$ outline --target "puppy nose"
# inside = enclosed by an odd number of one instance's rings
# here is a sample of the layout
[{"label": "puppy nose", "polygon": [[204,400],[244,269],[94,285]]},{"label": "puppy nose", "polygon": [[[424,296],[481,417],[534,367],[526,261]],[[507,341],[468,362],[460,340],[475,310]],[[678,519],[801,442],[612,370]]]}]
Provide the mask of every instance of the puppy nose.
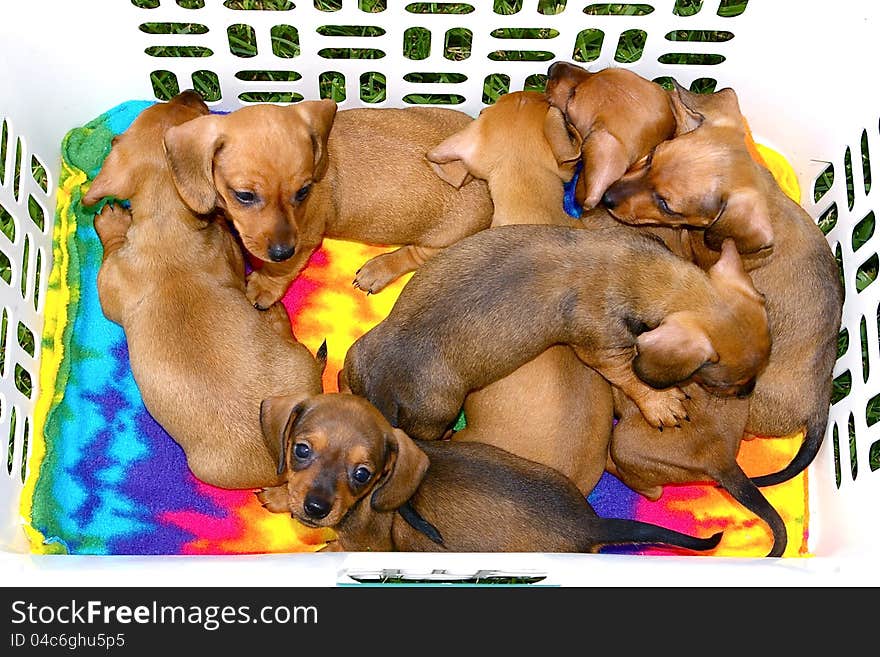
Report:
[{"label": "puppy nose", "polygon": [[331,508],[331,503],[322,498],[309,494],[304,501],[304,509],[307,515],[312,518],[319,519],[326,517],[329,513]]},{"label": "puppy nose", "polygon": [[610,191],[606,191],[603,195],[601,201],[603,206],[609,209],[613,209],[617,205],[616,200]]},{"label": "puppy nose", "polygon": [[271,244],[268,249],[268,255],[273,262],[280,262],[288,259],[293,256],[295,249],[294,245],[278,244]]},{"label": "puppy nose", "polygon": [[736,397],[742,399],[748,397],[753,393],[756,383],[756,378],[752,378],[750,381],[740,388],[736,394]]}]

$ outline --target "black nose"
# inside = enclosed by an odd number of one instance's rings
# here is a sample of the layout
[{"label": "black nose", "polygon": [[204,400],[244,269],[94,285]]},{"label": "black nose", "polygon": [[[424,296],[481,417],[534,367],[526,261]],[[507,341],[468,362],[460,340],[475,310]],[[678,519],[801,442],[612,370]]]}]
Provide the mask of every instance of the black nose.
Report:
[{"label": "black nose", "polygon": [[295,247],[292,245],[278,244],[269,245],[268,251],[268,255],[273,262],[279,262],[284,261],[292,257],[295,251]]},{"label": "black nose", "polygon": [[603,194],[601,201],[603,206],[609,209],[613,209],[616,205],[616,200],[612,194],[607,191]]},{"label": "black nose", "polygon": [[322,498],[309,494],[304,501],[304,510],[309,517],[319,519],[326,517],[330,513],[331,506],[330,502]]}]

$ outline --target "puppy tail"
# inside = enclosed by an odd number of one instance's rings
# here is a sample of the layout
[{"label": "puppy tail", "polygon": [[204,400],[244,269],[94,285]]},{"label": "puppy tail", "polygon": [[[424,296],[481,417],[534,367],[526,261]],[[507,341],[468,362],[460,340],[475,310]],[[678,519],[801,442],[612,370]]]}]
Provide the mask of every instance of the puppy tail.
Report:
[{"label": "puppy tail", "polygon": [[328,357],[328,349],[326,337],[317,350],[315,358],[319,365],[321,370],[322,375],[326,368]]},{"label": "puppy tail", "polygon": [[753,477],[751,482],[760,487],[776,485],[790,480],[806,469],[812,463],[820,448],[825,438],[828,416],[828,409],[826,409],[809,420],[807,424],[804,440],[791,462],[782,469],[774,473]]},{"label": "puppy tail", "polygon": [[779,557],[783,555],[787,545],[787,531],[784,521],[776,510],[765,497],[758,487],[742,470],[738,465],[734,465],[718,477],[717,481],[734,499],[765,522],[770,527],[773,538],[773,544],[767,556],[772,557]]},{"label": "puppy tail", "polygon": [[648,544],[668,545],[696,551],[705,551],[713,549],[720,543],[723,532],[718,532],[707,538],[701,538],[690,535],[649,523],[633,520],[618,518],[598,518],[598,531],[592,541],[600,546],[612,545]]}]

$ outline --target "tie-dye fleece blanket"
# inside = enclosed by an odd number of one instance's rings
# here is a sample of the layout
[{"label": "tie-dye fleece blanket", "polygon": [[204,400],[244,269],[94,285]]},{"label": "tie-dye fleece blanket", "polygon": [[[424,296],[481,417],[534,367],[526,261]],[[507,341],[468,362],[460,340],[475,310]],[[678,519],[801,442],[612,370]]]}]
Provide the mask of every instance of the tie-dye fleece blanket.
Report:
[{"label": "tie-dye fleece blanket", "polygon": [[[145,409],[130,370],[123,330],[102,316],[95,283],[103,251],[93,228],[93,215],[80,206],[81,197],[102,164],[114,135],[121,133],[150,101],[130,101],[115,107],[84,126],[71,130],[64,139],[54,230],[53,263],[47,297],[31,469],[22,500],[22,520],[35,553],[142,555],[276,553],[320,550],[333,532],[305,528],[286,516],[265,512],[251,491],[231,491],[207,486],[189,473],[182,451]],[[284,298],[296,336],[314,352],[326,337],[330,353],[324,381],[326,391],[336,391],[336,375],[350,344],[387,314],[409,275],[377,295],[367,296],[351,287],[353,273],[370,257],[390,249],[327,239]],[[729,556],[764,556],[772,540],[766,525],[711,485],[669,486],[659,501],[649,502],[606,474],[589,498],[600,515],[636,518],[702,536],[724,530],[723,541],[711,554]],[[806,474],[764,492],[784,518],[790,536],[786,556],[805,556],[808,528]],[[753,475],[778,469],[794,455],[801,436],[791,438],[744,441],[739,458],[745,470]],[[776,169],[794,180],[783,160],[776,159]],[[639,550],[647,554],[663,552],[657,548]]]}]

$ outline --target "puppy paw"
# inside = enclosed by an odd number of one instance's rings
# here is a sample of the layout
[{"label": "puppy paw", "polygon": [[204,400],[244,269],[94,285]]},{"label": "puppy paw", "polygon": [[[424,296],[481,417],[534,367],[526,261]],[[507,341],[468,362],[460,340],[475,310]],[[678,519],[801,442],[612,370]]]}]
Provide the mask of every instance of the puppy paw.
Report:
[{"label": "puppy paw", "polygon": [[645,393],[640,399],[635,400],[647,422],[662,431],[664,427],[673,427],[680,426],[682,421],[689,420],[687,411],[683,403],[687,396],[677,386],[663,390],[652,390]]},{"label": "puppy paw", "polygon": [[260,310],[266,310],[282,298],[286,290],[267,277],[261,274],[259,270],[255,270],[247,277],[246,294],[248,299],[254,307]]},{"label": "puppy paw", "polygon": [[255,493],[256,496],[264,508],[273,513],[288,513],[288,496],[286,486],[276,486],[269,488],[265,488]]},{"label": "puppy paw", "polygon": [[94,228],[100,239],[103,244],[124,238],[132,222],[130,211],[118,205],[108,203],[104,207],[94,218]]},{"label": "puppy paw", "polygon": [[399,273],[390,266],[389,258],[384,257],[392,254],[383,254],[373,258],[365,263],[357,272],[353,282],[353,286],[358,289],[362,290],[368,294],[375,294],[379,292],[399,277]]}]

